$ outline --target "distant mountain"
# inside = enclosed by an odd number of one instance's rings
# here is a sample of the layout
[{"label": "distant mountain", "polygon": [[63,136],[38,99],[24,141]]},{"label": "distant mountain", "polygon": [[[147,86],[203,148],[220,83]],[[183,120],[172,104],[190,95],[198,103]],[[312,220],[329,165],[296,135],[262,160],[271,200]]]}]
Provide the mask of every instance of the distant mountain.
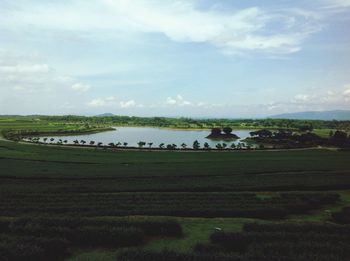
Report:
[{"label": "distant mountain", "polygon": [[350,110],[333,110],[331,111],[310,111],[304,112],[288,113],[270,116],[270,118],[277,119],[291,119],[312,120],[350,120]]},{"label": "distant mountain", "polygon": [[95,115],[98,117],[102,117],[115,116],[113,113],[102,113],[104,114]]}]

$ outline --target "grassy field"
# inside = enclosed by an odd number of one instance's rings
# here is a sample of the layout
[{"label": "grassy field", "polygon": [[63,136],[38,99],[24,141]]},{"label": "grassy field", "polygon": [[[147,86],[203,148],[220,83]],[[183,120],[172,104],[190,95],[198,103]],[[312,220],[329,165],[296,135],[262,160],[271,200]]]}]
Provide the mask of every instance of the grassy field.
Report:
[{"label": "grassy field", "polygon": [[[151,215],[153,220],[161,220],[170,215],[182,228],[183,236],[176,238],[165,236],[146,237],[142,244],[145,250],[159,251],[165,248],[184,253],[192,252],[197,243],[207,243],[216,226],[230,232],[240,231],[244,224],[251,222],[274,223],[280,220],[291,222],[323,222],[330,219],[331,212],[341,211],[342,207],[349,206],[350,176],[349,152],[328,150],[282,151],[246,151],[230,153],[218,152],[213,153],[177,152],[118,151],[99,149],[69,148],[53,146],[25,144],[1,140],[0,145],[0,163],[2,167],[0,177],[0,208],[3,220],[15,220],[25,217],[65,218],[70,217],[119,220],[125,216],[129,219],[143,220],[145,215]],[[68,260],[114,260],[120,248],[111,246],[78,244],[69,248]]]},{"label": "grassy field", "polygon": [[[211,260],[251,260],[246,255],[267,255],[271,245],[278,255],[302,248],[307,256],[309,249],[321,249],[325,247],[312,240],[315,233],[326,240],[328,246],[338,250],[339,256],[330,251],[333,256],[327,256],[328,260],[340,260],[348,255],[345,249],[349,241],[347,236],[338,235],[339,227],[347,231],[348,225],[335,225],[329,228],[326,224],[334,224],[332,215],[350,206],[350,152],[324,149],[305,150],[210,152],[131,151],[97,148],[66,147],[13,142],[2,139],[0,143],[0,253],[4,260],[118,260],[127,261],[138,260],[138,254],[146,253],[154,260],[164,260],[164,255],[170,260],[182,258],[189,260],[203,260],[202,251],[210,251]],[[59,129],[70,130],[86,129],[85,123],[51,122],[38,122],[26,119],[22,122],[0,121],[0,129],[26,129],[54,132]],[[296,231],[309,228],[314,224],[321,226],[311,231],[299,245],[292,244],[295,234],[276,235],[275,228],[285,229],[298,224],[306,227],[295,227]],[[244,238],[246,253],[230,253],[237,241],[228,246],[217,241],[217,237]],[[290,242],[282,247],[276,244],[276,240]],[[251,223],[264,224],[268,227],[251,227]],[[257,237],[267,243],[258,247]],[[345,244],[335,245],[337,240],[343,240]],[[164,248],[176,252],[163,253]],[[230,259],[222,259],[222,252]],[[320,257],[308,260],[325,260]],[[331,236],[323,234],[327,229]],[[280,223],[283,227],[276,227]]]}]

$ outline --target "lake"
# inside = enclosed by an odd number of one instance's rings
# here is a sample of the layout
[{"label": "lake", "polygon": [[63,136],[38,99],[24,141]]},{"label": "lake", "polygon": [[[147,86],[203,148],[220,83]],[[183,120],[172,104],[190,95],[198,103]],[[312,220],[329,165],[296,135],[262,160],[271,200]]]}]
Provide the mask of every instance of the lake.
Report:
[{"label": "lake", "polygon": [[[143,141],[147,143],[152,142],[154,147],[158,147],[160,143],[169,144],[176,144],[178,148],[181,148],[181,143],[186,143],[188,147],[192,147],[193,142],[197,140],[199,141],[201,148],[205,142],[209,143],[210,147],[215,148],[215,145],[220,142],[224,142],[229,145],[233,143],[237,144],[246,138],[250,136],[249,133],[252,130],[233,130],[233,133],[237,135],[241,138],[233,141],[215,140],[205,138],[210,134],[210,130],[193,130],[171,129],[147,127],[114,127],[115,131],[109,131],[91,134],[64,136],[45,136],[48,138],[54,138],[56,143],[59,139],[66,140],[71,144],[75,140],[85,140],[88,145],[90,141],[101,142],[106,145],[112,142],[115,143],[120,142],[122,143],[127,142],[129,147],[137,147],[138,141]],[[44,136],[39,139],[42,141]]]}]

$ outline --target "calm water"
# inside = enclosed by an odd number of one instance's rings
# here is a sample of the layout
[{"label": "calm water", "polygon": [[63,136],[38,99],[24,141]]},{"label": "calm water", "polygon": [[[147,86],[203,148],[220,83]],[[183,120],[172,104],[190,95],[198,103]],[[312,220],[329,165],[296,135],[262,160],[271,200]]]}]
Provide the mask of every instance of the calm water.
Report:
[{"label": "calm water", "polygon": [[169,144],[175,144],[180,148],[181,144],[184,143],[191,147],[194,141],[199,140],[201,148],[205,142],[208,142],[211,147],[215,148],[215,145],[220,142],[224,142],[228,144],[237,143],[249,136],[250,130],[233,130],[233,132],[241,138],[234,141],[228,141],[212,140],[205,138],[210,134],[210,130],[179,130],[144,127],[115,127],[115,131],[110,131],[85,135],[63,136],[46,136],[49,138],[55,138],[55,143],[58,139],[67,140],[69,144],[76,140],[85,140],[88,145],[90,141],[101,142],[105,145],[112,142],[115,143],[120,142],[122,143],[127,142],[129,146],[137,146],[138,141],[143,141],[147,143],[152,142],[154,147],[158,147],[160,143]]}]

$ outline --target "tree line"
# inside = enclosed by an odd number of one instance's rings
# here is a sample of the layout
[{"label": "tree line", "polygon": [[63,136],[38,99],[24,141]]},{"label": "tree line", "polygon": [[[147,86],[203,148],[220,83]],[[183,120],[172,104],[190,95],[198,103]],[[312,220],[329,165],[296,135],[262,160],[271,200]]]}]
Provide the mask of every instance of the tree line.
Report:
[{"label": "tree line", "polygon": [[47,121],[52,122],[68,122],[84,124],[103,124],[121,126],[147,126],[164,127],[187,128],[204,128],[208,129],[218,127],[222,128],[227,126],[233,128],[272,128],[276,129],[281,128],[299,130],[305,129],[309,130],[316,129],[329,129],[350,130],[350,121],[338,121],[334,120],[330,121],[318,120],[305,120],[283,119],[273,119],[269,118],[263,119],[224,119],[220,118],[206,119],[195,119],[183,117],[178,118],[162,117],[146,117],[124,116],[95,116],[91,117],[70,115],[64,116],[15,116],[15,118],[22,119]]}]

